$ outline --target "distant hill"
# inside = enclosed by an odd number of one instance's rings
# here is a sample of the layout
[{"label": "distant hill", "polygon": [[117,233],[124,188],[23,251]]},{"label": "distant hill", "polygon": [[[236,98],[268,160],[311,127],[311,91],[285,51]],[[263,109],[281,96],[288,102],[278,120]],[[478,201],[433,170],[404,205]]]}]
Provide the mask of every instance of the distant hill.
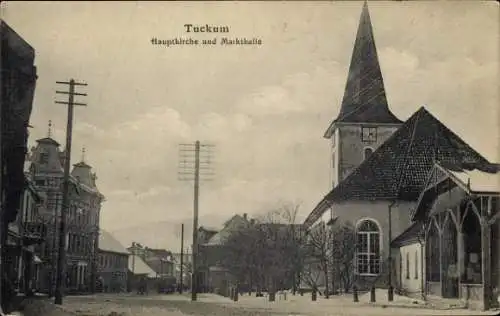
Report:
[{"label": "distant hill", "polygon": [[[126,247],[130,246],[133,241],[152,248],[160,248],[170,250],[174,252],[180,251],[181,237],[181,224],[184,224],[184,245],[185,249],[191,246],[192,240],[192,218],[185,218],[187,219],[176,221],[164,221],[148,223],[116,230],[109,232]],[[228,220],[231,216],[212,215],[208,215],[199,217],[199,225],[220,230],[224,222]]]}]

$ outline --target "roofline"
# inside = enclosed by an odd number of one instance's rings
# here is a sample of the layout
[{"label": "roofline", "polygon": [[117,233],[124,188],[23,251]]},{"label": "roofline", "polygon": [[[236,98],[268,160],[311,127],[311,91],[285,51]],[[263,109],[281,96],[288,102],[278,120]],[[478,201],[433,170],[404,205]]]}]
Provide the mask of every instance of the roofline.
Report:
[{"label": "roofline", "polygon": [[389,127],[391,126],[398,127],[404,124],[405,121],[401,121],[400,123],[382,123],[370,122],[372,123],[366,122],[339,122],[335,120],[332,122],[324,133],[323,137],[327,139],[330,139],[333,134],[333,133],[338,126],[360,125],[362,126],[364,125],[369,126],[373,125],[380,126],[385,126]]},{"label": "roofline", "polygon": [[35,142],[40,143],[45,142],[49,140],[53,142],[58,148],[59,146],[60,148],[61,144],[52,138],[50,137],[46,137],[42,138],[35,140]]},{"label": "roofline", "polygon": [[[394,243],[400,243],[406,241],[404,240],[419,239],[418,236],[415,236],[411,238],[405,239],[400,239],[400,237],[407,233],[411,230],[417,225],[419,225],[419,222],[415,221],[412,221],[412,224],[401,233],[393,239],[392,238],[391,245]],[[422,228],[421,226],[420,228]]]},{"label": "roofline", "polygon": [[[424,196],[426,195],[437,186],[445,181],[450,180],[458,187],[464,191],[467,195],[472,196],[493,196],[497,197],[500,196],[500,192],[493,191],[489,192],[487,191],[483,192],[479,191],[474,191],[468,188],[467,184],[464,183],[447,169],[438,162],[436,162],[432,170],[429,175],[429,181],[432,176],[432,172],[437,169],[441,171],[446,174],[446,178],[439,179],[439,183],[433,183],[433,185],[426,188],[422,191],[420,195],[416,206],[415,207],[415,211],[411,218],[412,222],[416,220],[417,212]],[[435,199],[436,197],[432,198]]]},{"label": "roofline", "polygon": [[[8,31],[2,33],[2,40],[7,40],[11,46],[9,48],[11,49],[22,59],[34,60],[36,57],[36,53],[34,48],[28,41],[12,28],[9,24],[2,20],[0,23],[1,27],[6,29]],[[21,45],[15,45],[19,43]]]},{"label": "roofline", "polygon": [[[438,161],[435,165],[436,167],[447,175],[447,178],[451,179],[462,189],[468,194],[470,194],[472,193],[470,189],[468,188],[467,184],[463,183],[460,179],[455,176],[447,169],[439,164],[439,162]],[[441,181],[445,181],[447,179],[445,179]],[[431,186],[434,187],[435,185]]]},{"label": "roofline", "polygon": [[109,250],[98,248],[98,249],[99,252],[103,252],[115,254],[124,255],[128,256],[132,254],[129,252],[122,252]]},{"label": "roofline", "polygon": [[438,168],[439,168],[447,174],[449,178],[450,178],[462,188],[467,194],[472,195],[489,195],[496,196],[500,195],[500,191],[476,191],[472,190],[464,183],[452,173],[444,167],[437,163]]},{"label": "roofline", "polygon": [[[471,194],[467,192],[466,187],[465,189],[459,184],[455,181],[449,177],[445,177],[447,178],[443,178],[439,179],[439,182],[429,187],[424,189],[420,194],[418,200],[411,218],[412,221],[418,221],[417,216],[421,211],[419,213],[420,206],[424,197],[429,194],[435,193],[435,188],[440,185],[446,181],[451,179],[456,186],[453,188],[458,187],[464,190],[465,193],[470,195]],[[444,193],[439,193],[438,195],[434,194],[432,198],[433,201],[440,195]]]},{"label": "roofline", "polygon": [[471,195],[473,196],[482,197],[486,196],[493,197],[500,197],[500,192],[492,191],[491,192],[487,191],[471,191]]},{"label": "roofline", "polygon": [[403,241],[397,241],[393,240],[390,245],[391,248],[400,248],[409,245],[417,243],[421,245],[425,244],[424,243],[422,239],[418,237],[412,237],[412,238],[401,240]]},{"label": "roofline", "polygon": [[[327,210],[329,208],[333,207],[334,204],[340,204],[337,202],[343,202],[348,200],[363,201],[375,201],[392,202],[407,201],[405,200],[394,197],[382,197],[370,199],[356,198],[337,200],[333,200],[331,201],[327,199],[328,195],[332,193],[338,186],[333,189],[326,195],[323,198],[309,214],[301,225],[305,226],[307,228],[311,227]],[[321,211],[317,210],[321,209],[320,205],[325,203],[329,203],[327,207]],[[314,220],[311,219],[314,218]]]}]

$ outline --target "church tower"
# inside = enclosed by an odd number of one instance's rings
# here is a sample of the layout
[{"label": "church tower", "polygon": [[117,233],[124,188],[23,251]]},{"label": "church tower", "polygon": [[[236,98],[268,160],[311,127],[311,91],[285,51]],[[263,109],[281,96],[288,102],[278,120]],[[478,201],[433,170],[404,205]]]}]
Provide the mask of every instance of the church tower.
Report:
[{"label": "church tower", "polygon": [[368,6],[365,0],[362,10],[353,51],[343,98],[338,116],[332,122],[326,131],[324,137],[331,140],[332,183],[333,187],[346,178],[348,174],[390,137],[390,135],[400,127],[402,123],[391,111],[388,105],[381,71],[378,59]]}]

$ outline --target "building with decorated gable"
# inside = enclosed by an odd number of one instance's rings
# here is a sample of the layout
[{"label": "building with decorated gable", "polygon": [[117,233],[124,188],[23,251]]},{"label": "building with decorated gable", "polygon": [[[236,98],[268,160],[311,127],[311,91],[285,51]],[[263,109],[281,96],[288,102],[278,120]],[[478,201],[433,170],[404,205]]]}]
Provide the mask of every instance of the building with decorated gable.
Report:
[{"label": "building with decorated gable", "polygon": [[306,218],[304,225],[309,228],[324,223],[344,224],[348,222],[353,225],[356,237],[355,252],[352,264],[354,265],[353,283],[357,288],[366,289],[373,286],[396,286],[397,274],[397,252],[391,252],[390,241],[412,226],[411,215],[430,171],[434,165],[434,159],[449,163],[489,163],[486,159],[474,150],[422,106],[403,123],[390,112],[387,102],[367,5],[365,1],[362,11],[346,86],[339,116],[329,126],[324,136],[331,141],[332,150],[333,188],[317,205]]},{"label": "building with decorated gable", "polygon": [[[451,163],[438,159],[429,173],[412,216],[413,226],[395,239],[392,246],[398,250],[402,272],[400,276],[401,288],[406,292],[420,292],[422,296],[456,300],[470,308],[488,309],[499,305],[498,298],[500,283],[500,171],[498,164],[484,163]],[[413,262],[420,251],[420,258],[416,260],[417,268]]]},{"label": "building with decorated gable", "polygon": [[[66,247],[67,251],[66,264],[66,291],[71,292],[81,293],[94,291],[95,281],[97,277],[97,257],[100,211],[104,197],[99,191],[96,185],[96,175],[92,171],[91,166],[86,163],[82,154],[82,161],[74,165],[70,177],[69,199],[71,204],[67,216],[67,224]],[[42,291],[52,294],[53,286],[55,279],[55,271],[59,239],[58,226],[62,208],[62,190],[64,173],[63,169],[65,153],[59,149],[60,144],[51,137],[50,122],[48,137],[37,140],[37,145],[32,148],[29,156],[30,166],[30,173],[38,190],[47,197],[47,208],[42,216],[43,220],[48,226],[47,241],[40,255],[44,263]]]}]

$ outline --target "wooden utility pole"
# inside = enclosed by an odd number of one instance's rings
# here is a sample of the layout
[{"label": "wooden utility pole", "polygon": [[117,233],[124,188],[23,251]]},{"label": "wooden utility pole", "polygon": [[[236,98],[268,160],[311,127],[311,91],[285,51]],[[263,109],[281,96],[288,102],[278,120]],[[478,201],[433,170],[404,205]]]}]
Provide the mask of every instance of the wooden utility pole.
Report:
[{"label": "wooden utility pole", "polygon": [[184,273],[183,267],[184,263],[184,224],[181,224],[181,243],[180,262],[180,282],[179,293],[181,294],[183,293],[184,279],[183,277]]},{"label": "wooden utility pole", "polygon": [[[192,144],[180,144],[185,148],[181,148],[180,153],[191,153],[191,155],[180,157],[184,159],[180,163],[180,167],[184,169],[185,172],[179,172],[179,175],[188,176],[187,178],[180,178],[180,180],[187,180],[189,181],[194,180],[193,218],[193,225],[192,258],[191,294],[191,301],[197,301],[197,293],[199,285],[198,264],[198,254],[199,250],[198,243],[198,230],[199,184],[202,176],[209,175],[213,175],[213,173],[200,173],[200,170],[210,170],[209,165],[211,164],[210,157],[210,153],[209,149],[214,145],[201,145],[199,140]],[[200,154],[201,152],[208,154],[203,160]],[[200,148],[206,148],[203,152]],[[194,157],[191,156],[194,151]]]},{"label": "wooden utility pole", "polygon": [[74,102],[74,95],[86,96],[86,93],[75,93],[75,86],[85,86],[88,84],[82,83],[77,83],[72,79],[68,82],[55,82],[58,84],[62,84],[69,85],[69,92],[63,91],[56,91],[57,94],[64,94],[68,95],[68,102],[56,101],[59,104],[64,104],[68,106],[65,155],[64,160],[64,171],[63,194],[63,200],[61,212],[61,216],[59,226],[59,240],[58,259],[56,281],[55,304],[60,305],[62,304],[66,279],[65,276],[66,254],[66,222],[67,214],[70,208],[69,193],[69,184],[71,153],[72,132],[73,124],[73,111],[75,105],[86,106],[86,104]]},{"label": "wooden utility pole", "polygon": [[192,262],[193,269],[192,281],[191,279],[192,284],[191,301],[197,301],[198,281],[197,256],[198,256],[198,216],[199,194],[199,160],[200,142],[196,140],[195,147],[195,162],[194,185],[194,199],[193,208],[194,212],[193,223],[193,239]]}]

